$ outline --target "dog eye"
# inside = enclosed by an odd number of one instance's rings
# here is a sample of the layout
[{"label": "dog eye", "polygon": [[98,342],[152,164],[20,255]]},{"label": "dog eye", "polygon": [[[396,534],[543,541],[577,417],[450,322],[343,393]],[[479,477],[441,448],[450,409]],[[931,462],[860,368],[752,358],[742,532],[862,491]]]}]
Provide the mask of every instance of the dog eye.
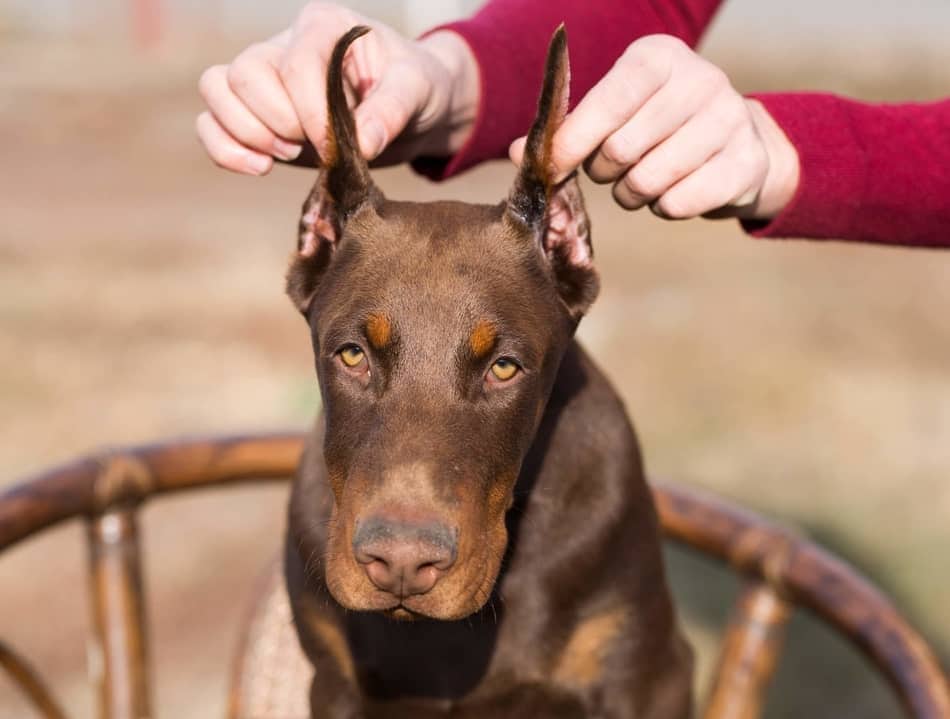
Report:
[{"label": "dog eye", "polygon": [[365,362],[365,355],[362,349],[355,345],[348,345],[340,350],[339,355],[343,364],[350,368],[354,368],[358,367]]},{"label": "dog eye", "polygon": [[502,382],[508,381],[513,378],[519,369],[518,365],[512,360],[507,358],[500,358],[492,364],[490,370],[495,379]]}]

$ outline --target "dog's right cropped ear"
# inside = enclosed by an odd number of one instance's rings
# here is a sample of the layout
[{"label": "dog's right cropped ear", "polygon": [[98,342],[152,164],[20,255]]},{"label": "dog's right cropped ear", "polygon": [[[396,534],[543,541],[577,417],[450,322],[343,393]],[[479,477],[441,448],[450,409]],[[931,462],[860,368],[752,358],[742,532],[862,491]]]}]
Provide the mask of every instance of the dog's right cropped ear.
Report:
[{"label": "dog's right cropped ear", "polygon": [[552,162],[552,146],[554,134],[566,117],[569,97],[570,71],[566,31],[562,23],[553,34],[546,59],[543,84],[535,119],[528,133],[523,160],[508,198],[506,216],[519,232],[537,243],[549,263],[561,299],[573,318],[578,321],[596,297],[599,287],[599,280],[592,263],[593,253],[590,237],[590,227],[576,173],[559,182],[555,182],[555,171]]},{"label": "dog's right cropped ear", "polygon": [[304,203],[299,224],[297,250],[287,275],[287,293],[301,312],[307,312],[322,275],[341,240],[344,227],[350,216],[378,192],[372,183],[367,162],[360,153],[352,111],[349,107],[344,87],[343,62],[347,51],[352,42],[370,31],[367,26],[355,26],[337,41],[328,66],[326,95],[328,119],[326,144],[321,155],[321,169],[313,187]]}]

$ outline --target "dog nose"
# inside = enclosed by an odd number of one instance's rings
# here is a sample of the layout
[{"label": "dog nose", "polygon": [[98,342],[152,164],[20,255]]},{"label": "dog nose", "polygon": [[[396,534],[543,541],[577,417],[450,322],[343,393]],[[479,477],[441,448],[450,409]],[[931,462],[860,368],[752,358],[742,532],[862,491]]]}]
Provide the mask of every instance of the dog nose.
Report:
[{"label": "dog nose", "polygon": [[358,525],[353,541],[355,559],[362,565],[370,581],[378,588],[402,599],[411,596],[424,594],[430,591],[455,562],[457,550],[456,532],[441,523],[435,522],[423,524],[391,520],[381,517],[372,517]]}]

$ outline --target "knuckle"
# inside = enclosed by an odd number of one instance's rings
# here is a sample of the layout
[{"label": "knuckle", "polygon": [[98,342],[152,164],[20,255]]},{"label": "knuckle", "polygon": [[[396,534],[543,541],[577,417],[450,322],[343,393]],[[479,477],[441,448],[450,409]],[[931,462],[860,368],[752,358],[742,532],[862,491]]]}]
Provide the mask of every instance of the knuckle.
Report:
[{"label": "knuckle", "polygon": [[645,67],[653,67],[659,70],[669,70],[675,57],[685,52],[691,52],[688,46],[677,37],[665,34],[654,34],[642,37],[632,43],[627,49],[625,55],[630,59]]},{"label": "knuckle", "polygon": [[298,19],[303,22],[309,22],[319,18],[324,15],[334,7],[331,3],[313,0],[305,4],[299,14]]},{"label": "knuckle", "polygon": [[715,126],[726,131],[733,131],[742,126],[747,119],[748,115],[741,98],[733,92],[719,94],[714,98],[709,108],[710,117]]},{"label": "knuckle", "polygon": [[220,65],[217,65],[206,68],[200,75],[198,85],[200,95],[207,101],[210,96],[214,93],[225,70],[225,66]]},{"label": "knuckle", "polygon": [[286,56],[277,64],[277,73],[281,80],[286,83],[292,82],[293,80],[299,72],[299,68],[297,68],[296,64],[290,56]]},{"label": "knuckle", "polygon": [[624,177],[624,183],[630,190],[639,195],[652,198],[660,195],[665,188],[665,186],[659,173],[639,163],[631,169]]},{"label": "knuckle", "polygon": [[661,33],[646,35],[631,44],[631,47],[637,46],[638,50],[642,50],[652,52],[662,51],[671,53],[680,51],[684,49],[688,50],[688,46],[681,40],[675,36]]},{"label": "knuckle", "polygon": [[239,54],[227,68],[227,79],[232,86],[236,83],[240,85],[246,84],[249,78],[259,71],[264,61],[264,57],[271,51],[264,43],[256,43],[251,45]]},{"label": "knuckle", "polygon": [[339,35],[355,24],[365,23],[366,19],[348,8],[333,3],[312,1],[306,4],[299,13],[294,24],[297,30],[303,32],[325,32],[329,31]]},{"label": "knuckle", "polygon": [[728,120],[730,120],[733,126],[738,126],[750,122],[750,116],[744,100],[730,85],[726,94],[726,98],[723,103],[725,112]]},{"label": "knuckle", "polygon": [[750,176],[756,176],[764,170],[765,161],[764,152],[757,146],[755,142],[750,141],[742,144],[736,154],[736,162],[737,168],[743,175]]},{"label": "knuckle", "polygon": [[703,61],[705,65],[704,73],[705,75],[705,83],[707,87],[722,89],[727,87],[731,89],[731,83],[727,74],[720,68],[714,64]]},{"label": "knuckle", "polygon": [[617,133],[615,133],[607,138],[602,144],[600,149],[600,153],[605,160],[610,164],[623,166],[631,164],[635,160],[634,151],[628,139]]},{"label": "knuckle", "polygon": [[246,89],[249,83],[247,72],[247,59],[242,60],[242,56],[240,56],[227,67],[226,78],[229,87],[237,93]]},{"label": "knuckle", "polygon": [[672,54],[663,46],[658,47],[648,42],[652,38],[648,36],[632,43],[621,56],[617,63],[617,68],[620,73],[620,77],[629,83],[633,83],[635,77],[641,78],[656,86],[663,84],[670,78],[672,66]]}]

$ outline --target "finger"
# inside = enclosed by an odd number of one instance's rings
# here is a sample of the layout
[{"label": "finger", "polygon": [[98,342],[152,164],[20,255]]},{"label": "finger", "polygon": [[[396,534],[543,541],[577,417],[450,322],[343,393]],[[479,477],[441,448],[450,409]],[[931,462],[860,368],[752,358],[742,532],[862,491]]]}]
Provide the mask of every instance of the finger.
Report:
[{"label": "finger", "polygon": [[647,64],[630,61],[625,56],[594,86],[567,117],[555,134],[552,143],[553,161],[557,178],[565,177],[576,169],[604,140],[627,122],[666,82],[669,76]]},{"label": "finger", "polygon": [[520,167],[523,157],[526,144],[526,136],[522,136],[511,143],[509,147],[509,157],[514,164]]},{"label": "finger", "polygon": [[641,160],[628,170],[625,184],[631,194],[647,201],[660,197],[677,182],[695,171],[728,144],[742,117],[736,112],[727,112],[721,109],[710,108],[695,115],[669,137],[648,152]]},{"label": "finger", "polygon": [[728,206],[738,206],[753,203],[764,178],[763,159],[757,155],[754,147],[746,147],[733,143],[673,186],[650,206],[657,215],[673,219],[684,219],[704,215]]},{"label": "finger", "polygon": [[278,74],[292,104],[296,115],[305,135],[319,152],[323,152],[326,138],[327,115],[326,104],[326,70],[335,42],[348,28],[336,14],[312,15],[306,23],[295,29],[289,46],[278,68]]},{"label": "finger", "polygon": [[211,113],[206,111],[200,114],[196,121],[196,130],[200,141],[211,158],[218,166],[238,173],[256,175],[263,175],[270,171],[273,165],[273,160],[269,155],[256,152],[246,147],[231,136],[227,132],[218,122]]},{"label": "finger", "polygon": [[425,101],[426,85],[417,68],[407,63],[398,63],[385,71],[380,80],[370,91],[355,110],[358,140],[362,154],[368,159],[374,159],[403,131]]},{"label": "finger", "polygon": [[201,94],[208,108],[222,127],[235,139],[242,144],[261,153],[274,154],[284,159],[290,159],[283,156],[289,150],[276,142],[277,138],[272,131],[257,118],[232,91],[228,83],[227,76],[228,70],[226,66],[218,65],[207,69],[202,75],[199,84]]},{"label": "finger", "polygon": [[293,159],[300,151],[300,144],[305,139],[304,132],[292,103],[278,74],[278,66],[285,49],[278,45],[269,42],[253,45],[238,56],[228,67],[227,79],[230,89],[253,114],[285,145],[291,145],[288,141],[293,141],[292,147],[284,147],[284,159]]},{"label": "finger", "polygon": [[[632,166],[640,162],[649,153],[692,123],[702,103],[702,96],[698,93],[685,93],[683,89],[667,85],[652,96],[633,117],[605,140],[585,162],[585,169],[593,181],[603,184],[616,181]],[[689,130],[691,137],[701,133],[702,127]]]}]

